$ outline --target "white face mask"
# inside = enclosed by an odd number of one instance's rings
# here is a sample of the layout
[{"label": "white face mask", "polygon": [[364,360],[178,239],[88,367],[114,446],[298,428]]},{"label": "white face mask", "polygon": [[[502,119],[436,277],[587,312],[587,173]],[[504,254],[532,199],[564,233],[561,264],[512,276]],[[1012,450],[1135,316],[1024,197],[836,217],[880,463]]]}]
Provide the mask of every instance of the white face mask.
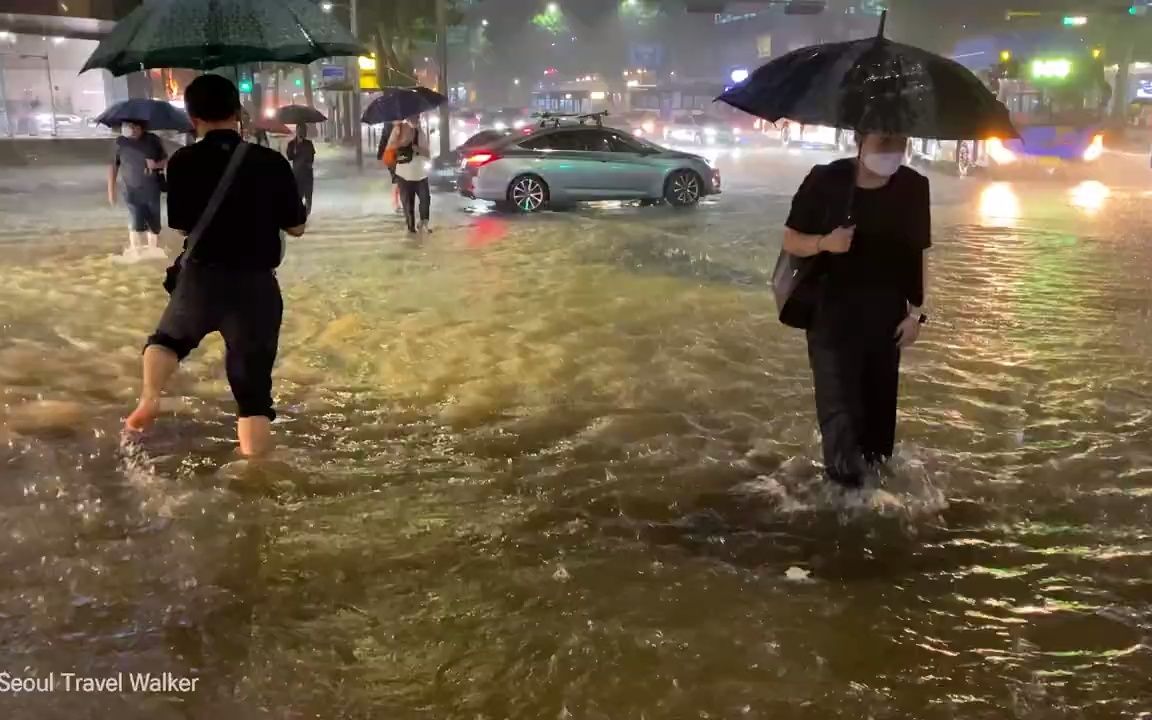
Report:
[{"label": "white face mask", "polygon": [[863,156],[862,161],[865,167],[874,174],[884,177],[889,177],[895,174],[904,162],[904,153],[871,153]]},{"label": "white face mask", "polygon": [[134,127],[126,123],[121,125],[121,133],[123,137],[130,138],[135,138],[135,132]]}]

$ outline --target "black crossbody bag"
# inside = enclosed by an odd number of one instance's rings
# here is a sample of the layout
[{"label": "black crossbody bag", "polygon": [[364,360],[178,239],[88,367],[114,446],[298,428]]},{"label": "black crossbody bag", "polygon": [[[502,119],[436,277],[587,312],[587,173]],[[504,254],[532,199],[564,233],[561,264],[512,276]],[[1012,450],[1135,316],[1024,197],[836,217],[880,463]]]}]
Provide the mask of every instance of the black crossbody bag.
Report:
[{"label": "black crossbody bag", "polygon": [[247,142],[241,142],[232,153],[229,162],[208,203],[193,229],[187,237],[184,250],[166,271],[163,286],[169,294],[173,293],[177,285],[183,264],[190,259],[196,245],[219,209],[232,184],[249,146]]},{"label": "black crossbody bag", "polygon": [[[806,330],[811,327],[819,301],[819,281],[823,265],[821,256],[801,257],[793,256],[782,249],[772,275],[772,283],[780,322],[789,327]],[[828,233],[840,226],[848,226],[852,224],[851,210],[855,188],[855,167],[838,177],[837,167],[827,166],[822,171],[821,182],[827,184],[817,188],[824,196],[822,200],[825,215],[821,227],[821,232]]]}]

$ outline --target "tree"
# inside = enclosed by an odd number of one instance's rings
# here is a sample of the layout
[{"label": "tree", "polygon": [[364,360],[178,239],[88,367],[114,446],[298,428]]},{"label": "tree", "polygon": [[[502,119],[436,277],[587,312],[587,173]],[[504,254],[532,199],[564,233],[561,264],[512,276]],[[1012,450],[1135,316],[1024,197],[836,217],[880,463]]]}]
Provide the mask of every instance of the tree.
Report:
[{"label": "tree", "polygon": [[[418,45],[436,42],[436,3],[429,0],[360,0],[360,37],[372,46],[376,56],[376,73],[380,87],[409,86],[416,83],[415,69]],[[459,24],[463,17],[463,10],[472,4],[472,0],[447,0],[449,5],[449,25]]]}]

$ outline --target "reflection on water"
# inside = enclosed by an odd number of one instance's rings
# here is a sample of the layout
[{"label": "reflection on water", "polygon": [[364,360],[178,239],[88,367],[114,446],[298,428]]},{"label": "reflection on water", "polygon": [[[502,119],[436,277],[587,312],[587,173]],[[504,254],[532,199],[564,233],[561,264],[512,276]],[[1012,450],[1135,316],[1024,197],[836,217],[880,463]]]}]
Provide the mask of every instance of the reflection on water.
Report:
[{"label": "reflection on water", "polygon": [[204,678],[196,697],[3,697],[4,717],[135,717],[734,718],[1125,718],[1146,711],[1152,584],[1152,424],[1147,242],[1107,214],[1003,232],[1025,205],[1009,185],[992,185],[980,195],[978,225],[968,203],[936,208],[933,326],[906,360],[901,448],[880,489],[845,495],[820,482],[809,376],[801,338],[778,325],[767,283],[789,195],[731,190],[717,210],[590,208],[529,218],[486,215],[408,247],[374,218],[319,219],[315,234],[297,245],[281,275],[288,305],[278,378],[280,454],[258,466],[235,461],[220,342],[211,340],[180,373],[162,426],[143,448],[121,447],[116,430],[136,388],[139,344],[163,302],[156,268],[114,266],[105,259],[120,230],[10,242],[1,286],[0,567],[0,668],[167,670]]},{"label": "reflection on water", "polygon": [[1019,219],[1021,212],[1020,201],[1015,191],[1010,183],[1002,182],[994,182],[985,186],[981,193],[979,203],[979,211],[982,222],[987,225],[1014,227]]},{"label": "reflection on water", "polygon": [[1111,194],[1111,190],[1101,182],[1092,180],[1081,182],[1070,190],[1069,195],[1071,204],[1089,215],[1095,215],[1103,209],[1107,200]]}]

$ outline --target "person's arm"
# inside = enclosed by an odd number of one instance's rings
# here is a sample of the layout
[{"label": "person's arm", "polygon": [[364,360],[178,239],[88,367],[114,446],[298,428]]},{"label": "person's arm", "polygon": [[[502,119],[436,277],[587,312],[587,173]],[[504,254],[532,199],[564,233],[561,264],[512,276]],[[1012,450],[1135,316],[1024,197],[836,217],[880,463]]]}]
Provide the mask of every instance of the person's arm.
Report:
[{"label": "person's arm", "polygon": [[147,165],[148,169],[154,171],[164,171],[167,165],[168,155],[164,147],[162,140],[157,136],[151,135],[153,146],[154,144],[155,157],[147,159]]},{"label": "person's arm", "polygon": [[107,176],[107,197],[109,205],[116,206],[117,198],[117,185],[119,161],[117,156],[117,160],[110,164]]},{"label": "person's arm", "polygon": [[107,175],[107,197],[109,205],[115,206],[117,199],[117,182],[120,163],[119,146],[117,145],[115,149],[114,155],[109,167]]},{"label": "person's arm", "polygon": [[825,168],[815,167],[807,176],[793,197],[791,210],[786,223],[783,250],[789,254],[798,257],[812,257],[823,252],[844,253],[850,249],[854,228],[838,228],[829,233],[818,232],[824,215],[823,198],[820,185],[827,176]]},{"label": "person's arm", "polygon": [[402,129],[400,126],[395,126],[391,131],[386,145],[386,149],[394,149],[398,147],[401,141]]},{"label": "person's arm", "polygon": [[293,140],[288,143],[286,148],[285,155],[289,161],[294,161],[296,157],[297,151],[297,140]]},{"label": "person's arm", "polygon": [[928,250],[932,247],[931,236],[930,182],[926,177],[919,176],[913,198],[911,223],[911,245],[917,251],[915,261],[917,267],[913,269],[915,281],[908,296],[909,314],[917,318],[923,313],[926,306],[928,271]]},{"label": "person's arm", "polygon": [[909,238],[912,249],[909,260],[912,265],[909,269],[911,279],[907,297],[907,315],[897,328],[895,338],[898,345],[903,348],[909,347],[918,340],[921,328],[920,317],[925,313],[928,270],[928,250],[931,246],[930,182],[924,176],[918,176],[915,192],[911,199],[911,234]]}]

